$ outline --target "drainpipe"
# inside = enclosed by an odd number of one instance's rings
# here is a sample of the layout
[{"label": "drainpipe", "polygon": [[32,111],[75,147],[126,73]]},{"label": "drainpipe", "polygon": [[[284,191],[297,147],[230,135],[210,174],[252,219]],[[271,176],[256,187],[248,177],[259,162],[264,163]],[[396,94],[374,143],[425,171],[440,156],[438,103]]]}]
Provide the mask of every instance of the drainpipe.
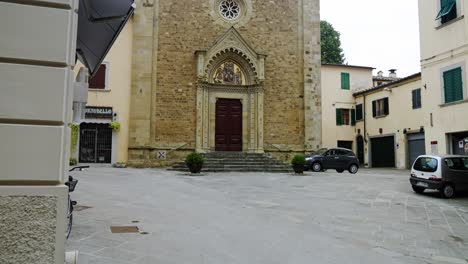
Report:
[{"label": "drainpipe", "polygon": [[367,139],[366,135],[367,137],[366,128],[366,94],[363,94],[363,130],[364,138],[364,142],[367,143]]}]

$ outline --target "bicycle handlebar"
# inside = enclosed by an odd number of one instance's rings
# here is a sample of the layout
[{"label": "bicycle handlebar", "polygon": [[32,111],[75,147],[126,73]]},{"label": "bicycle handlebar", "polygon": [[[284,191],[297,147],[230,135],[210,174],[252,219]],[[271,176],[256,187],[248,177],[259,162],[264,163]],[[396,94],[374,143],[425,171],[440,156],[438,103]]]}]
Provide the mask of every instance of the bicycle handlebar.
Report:
[{"label": "bicycle handlebar", "polygon": [[76,166],[78,167],[74,167],[68,171],[71,172],[78,169],[81,171],[82,169],[86,169],[91,167],[89,166]]}]

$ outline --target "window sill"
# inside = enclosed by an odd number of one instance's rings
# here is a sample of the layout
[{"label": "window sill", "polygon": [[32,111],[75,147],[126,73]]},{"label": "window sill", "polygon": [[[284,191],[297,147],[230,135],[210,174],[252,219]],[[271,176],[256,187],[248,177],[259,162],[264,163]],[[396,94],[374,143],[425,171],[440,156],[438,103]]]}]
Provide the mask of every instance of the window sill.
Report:
[{"label": "window sill", "polygon": [[464,100],[457,101],[448,103],[440,104],[439,107],[444,108],[444,107],[448,107],[454,105],[466,103],[468,102],[468,99],[464,99]]},{"label": "window sill", "polygon": [[93,92],[109,92],[112,90],[110,89],[100,89],[88,88],[88,91]]},{"label": "window sill", "polygon": [[450,21],[440,25],[434,28],[437,30],[438,30],[445,27],[457,22],[458,21],[462,20],[463,18],[464,20],[464,15],[461,16],[456,18]]},{"label": "window sill", "polygon": [[388,117],[387,116],[389,115],[382,115],[378,116],[373,117],[377,119]]}]

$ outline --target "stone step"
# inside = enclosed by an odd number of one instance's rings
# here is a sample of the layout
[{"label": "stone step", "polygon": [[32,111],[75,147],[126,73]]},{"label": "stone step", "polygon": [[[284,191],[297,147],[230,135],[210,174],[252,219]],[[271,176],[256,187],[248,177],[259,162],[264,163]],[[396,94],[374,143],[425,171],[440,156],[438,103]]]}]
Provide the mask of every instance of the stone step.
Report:
[{"label": "stone step", "polygon": [[[203,154],[205,161],[202,171],[207,172],[278,172],[291,172],[292,168],[287,164],[266,155],[258,153],[223,152]],[[184,162],[180,162],[171,168],[170,170],[183,171],[188,171],[188,169]]]}]

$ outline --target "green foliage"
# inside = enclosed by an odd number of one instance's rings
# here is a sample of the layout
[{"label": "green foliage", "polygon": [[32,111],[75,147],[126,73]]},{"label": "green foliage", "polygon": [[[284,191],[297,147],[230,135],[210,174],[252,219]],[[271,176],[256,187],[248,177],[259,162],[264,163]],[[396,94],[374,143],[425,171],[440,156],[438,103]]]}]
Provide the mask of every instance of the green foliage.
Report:
[{"label": "green foliage", "polygon": [[121,126],[119,122],[115,121],[114,121],[110,123],[109,126],[110,128],[116,131],[119,131],[120,130],[120,126]]},{"label": "green foliage", "polygon": [[203,156],[197,153],[192,153],[187,156],[185,161],[187,165],[198,165],[202,166],[204,164],[204,160]]},{"label": "green foliage", "polygon": [[295,155],[292,160],[291,163],[293,167],[299,166],[298,167],[302,166],[303,167],[305,165],[306,161],[304,155]]},{"label": "green foliage", "polygon": [[340,33],[334,29],[332,25],[326,21],[320,21],[321,35],[321,53],[322,63],[339,64],[344,64],[345,58],[342,48],[341,49]]},{"label": "green foliage", "polygon": [[76,159],[74,158],[70,158],[69,163],[70,166],[76,166],[78,163]]},{"label": "green foliage", "polygon": [[78,124],[69,124],[69,126],[71,129],[71,152],[72,154],[75,153],[78,141],[79,131],[80,125]]}]

